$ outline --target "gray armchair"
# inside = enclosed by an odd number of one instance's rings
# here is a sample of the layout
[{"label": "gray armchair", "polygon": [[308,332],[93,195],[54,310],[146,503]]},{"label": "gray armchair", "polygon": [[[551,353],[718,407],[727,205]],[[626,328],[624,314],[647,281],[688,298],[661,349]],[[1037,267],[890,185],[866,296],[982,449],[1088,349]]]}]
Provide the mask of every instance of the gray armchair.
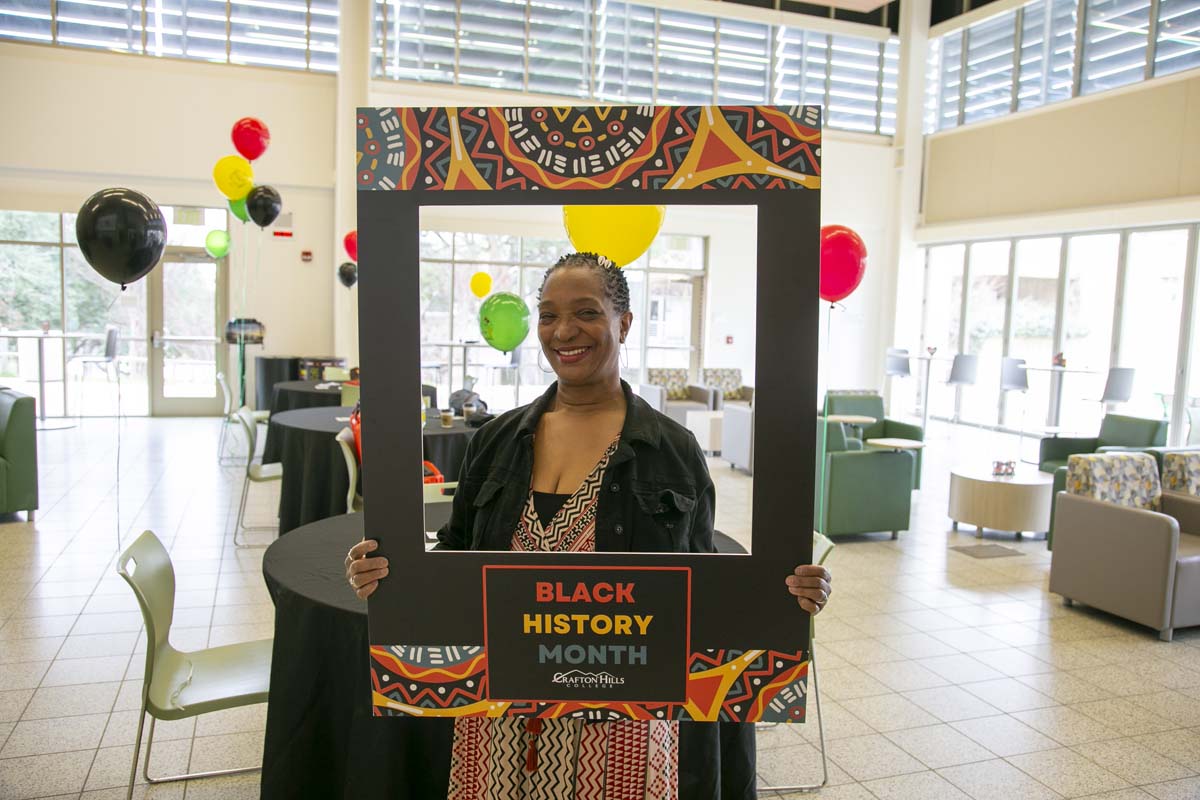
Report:
[{"label": "gray armchair", "polygon": [[754,414],[753,409],[748,406],[725,406],[722,427],[722,458],[728,461],[733,468],[740,468],[753,474],[753,456]]},{"label": "gray armchair", "polygon": [[686,424],[686,415],[688,411],[717,410],[716,391],[705,387],[688,384],[687,370],[679,368],[648,368],[648,384],[665,389],[664,405],[659,410],[681,424]]},{"label": "gray armchair", "polygon": [[1161,490],[1156,462],[1150,454],[1127,452],[1070,456],[1066,491],[1058,493],[1049,588],[1068,604],[1077,601],[1158,630],[1162,640],[1170,642],[1175,628],[1200,625],[1200,527],[1200,498]]}]

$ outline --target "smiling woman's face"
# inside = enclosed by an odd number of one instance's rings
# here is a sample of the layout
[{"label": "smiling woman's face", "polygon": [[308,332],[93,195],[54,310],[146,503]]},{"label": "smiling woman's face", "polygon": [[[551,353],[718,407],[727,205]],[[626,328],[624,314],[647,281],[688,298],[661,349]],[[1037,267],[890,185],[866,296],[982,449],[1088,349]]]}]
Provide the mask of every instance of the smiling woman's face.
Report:
[{"label": "smiling woman's face", "polygon": [[543,285],[539,307],[538,335],[546,357],[561,383],[571,385],[608,382],[619,376],[619,347],[627,334],[632,320],[632,312],[618,313],[611,302],[605,295],[603,281],[592,269],[577,267],[564,267],[554,271]]}]

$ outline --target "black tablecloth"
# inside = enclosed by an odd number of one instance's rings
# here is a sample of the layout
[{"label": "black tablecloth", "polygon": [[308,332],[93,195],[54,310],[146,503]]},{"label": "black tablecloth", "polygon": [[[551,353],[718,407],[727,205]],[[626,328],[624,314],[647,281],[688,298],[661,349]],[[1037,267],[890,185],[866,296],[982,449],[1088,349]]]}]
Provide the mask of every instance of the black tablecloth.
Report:
[{"label": "black tablecloth", "polygon": [[270,409],[273,395],[273,388],[278,383],[298,380],[300,376],[300,358],[295,356],[257,356],[255,360],[255,380],[256,409]]},{"label": "black tablecloth", "polygon": [[341,566],[347,550],[362,537],[362,514],[338,516],[308,525],[272,543],[263,557],[263,573],[276,607],[274,646],[260,794],[263,800],[304,798],[335,799],[445,800],[453,721],[371,716],[366,605],[357,599],[345,582]]},{"label": "black tablecloth", "polygon": [[341,404],[341,395],[339,385],[329,389],[317,389],[318,381],[288,381],[275,384],[272,393],[270,409],[272,415],[286,411],[305,408],[336,406]]},{"label": "black tablecloth", "polygon": [[305,524],[348,512],[346,501],[349,478],[341,448],[335,439],[337,432],[347,426],[352,407],[335,406],[297,409],[270,415],[263,463],[281,462],[283,471],[279,508],[279,531],[281,535]]},{"label": "black tablecloth", "polygon": [[[261,782],[261,799],[442,800],[446,798],[453,720],[371,716],[366,603],[358,600],[345,582],[342,563],[349,548],[363,537],[362,514],[337,516],[308,525],[273,543],[263,556],[263,575],[276,607],[272,668]],[[680,800],[754,800],[754,726],[683,723],[680,727]]]},{"label": "black tablecloth", "polygon": [[[303,525],[347,512],[346,501],[349,477],[340,447],[334,438],[338,431],[349,425],[350,406],[301,408],[274,414],[269,418],[263,463],[281,462],[283,471],[279,510],[279,531],[281,535]],[[457,480],[470,437],[475,433],[461,420],[455,420],[452,428],[442,428],[438,419],[430,419],[426,424],[423,437],[425,458],[435,464],[449,482]]]}]

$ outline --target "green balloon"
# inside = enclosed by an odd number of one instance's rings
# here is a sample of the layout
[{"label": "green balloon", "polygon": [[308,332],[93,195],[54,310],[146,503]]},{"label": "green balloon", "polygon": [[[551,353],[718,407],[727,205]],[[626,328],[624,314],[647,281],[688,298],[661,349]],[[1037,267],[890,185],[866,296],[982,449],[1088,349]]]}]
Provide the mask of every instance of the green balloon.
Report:
[{"label": "green balloon", "polygon": [[247,210],[245,197],[237,200],[229,200],[228,205],[231,212],[243,223],[249,221],[249,215]]},{"label": "green balloon", "polygon": [[207,234],[205,241],[205,250],[213,259],[219,259],[225,256],[229,250],[230,242],[230,238],[227,232],[223,230],[213,230]]},{"label": "green balloon", "polygon": [[524,301],[513,293],[501,292],[489,296],[481,306],[479,314],[480,331],[486,342],[495,349],[507,353],[516,349],[528,335],[530,312]]}]

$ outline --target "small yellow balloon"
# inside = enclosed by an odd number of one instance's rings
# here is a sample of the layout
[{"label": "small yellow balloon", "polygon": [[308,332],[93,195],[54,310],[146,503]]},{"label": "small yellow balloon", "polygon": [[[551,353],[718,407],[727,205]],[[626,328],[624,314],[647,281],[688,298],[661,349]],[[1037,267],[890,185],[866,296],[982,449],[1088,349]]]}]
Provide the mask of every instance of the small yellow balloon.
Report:
[{"label": "small yellow balloon", "polygon": [[227,198],[234,201],[244,199],[253,187],[254,174],[250,163],[241,156],[229,155],[218,160],[213,168],[213,179],[219,191]]},{"label": "small yellow balloon", "polygon": [[630,264],[647,251],[661,228],[665,215],[665,206],[581,205],[563,207],[564,225],[569,238],[576,250],[580,252],[593,252],[607,257],[621,267]]},{"label": "small yellow balloon", "polygon": [[480,271],[473,274],[470,279],[469,286],[472,293],[478,298],[482,299],[491,293],[492,285],[492,278],[488,273]]}]

